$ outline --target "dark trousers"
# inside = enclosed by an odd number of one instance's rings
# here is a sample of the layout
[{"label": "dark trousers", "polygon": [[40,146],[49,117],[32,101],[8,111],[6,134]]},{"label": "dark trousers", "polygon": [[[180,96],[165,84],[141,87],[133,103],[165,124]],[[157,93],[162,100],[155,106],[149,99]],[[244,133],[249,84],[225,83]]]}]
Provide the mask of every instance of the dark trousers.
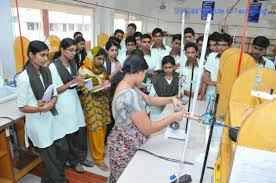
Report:
[{"label": "dark trousers", "polygon": [[44,148],[38,148],[38,151],[42,160],[45,165],[45,171],[41,181],[43,183],[66,183],[65,173],[64,172],[64,168],[65,162],[67,158],[66,155],[68,151],[68,146],[67,142],[64,137],[60,139],[56,140],[51,146]]},{"label": "dark trousers", "polygon": [[114,126],[115,122],[112,116],[111,118],[111,123],[107,125],[107,129],[105,138],[105,142],[107,143],[107,139],[112,130],[112,129]]},{"label": "dark trousers", "polygon": [[68,160],[72,166],[76,166],[77,164],[82,162],[85,160],[86,160],[88,148],[87,141],[87,136],[86,127],[80,127],[79,130],[71,134],[66,135],[66,139],[68,144],[69,150]]}]

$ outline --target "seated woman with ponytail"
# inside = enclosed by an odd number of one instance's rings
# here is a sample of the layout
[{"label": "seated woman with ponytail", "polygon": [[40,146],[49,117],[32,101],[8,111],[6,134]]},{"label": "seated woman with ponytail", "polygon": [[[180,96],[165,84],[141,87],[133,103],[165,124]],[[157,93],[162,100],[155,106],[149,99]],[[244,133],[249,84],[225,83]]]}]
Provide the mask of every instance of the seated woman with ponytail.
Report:
[{"label": "seated woman with ponytail", "polygon": [[82,86],[84,82],[84,79],[78,75],[77,65],[74,59],[76,52],[76,44],[74,40],[70,38],[66,38],[61,41],[59,53],[56,55],[56,59],[51,63],[49,67],[53,78],[53,83],[58,87],[57,90],[59,94],[59,98],[56,105],[62,119],[62,120],[59,124],[59,130],[66,134],[66,138],[69,146],[69,155],[67,164],[75,168],[76,171],[81,173],[85,171],[82,165],[89,166],[93,166],[92,162],[91,162],[86,159],[87,153],[87,139],[85,126],[85,122],[82,108],[80,102],[76,87],[78,86]]},{"label": "seated woman with ponytail", "polygon": [[149,96],[141,92],[138,88],[144,80],[146,70],[149,68],[144,58],[138,55],[131,55],[125,61],[121,72],[117,73],[113,78],[112,86],[116,88],[112,103],[112,112],[115,122],[115,124],[108,138],[108,149],[110,157],[110,170],[111,168],[110,182],[115,183],[135,153],[146,140],[149,135],[159,131],[176,121],[182,120],[185,114],[185,111],[175,112],[160,120],[153,122],[150,120],[146,111],[146,104],[157,106],[164,106],[170,103],[174,103],[176,105],[180,105],[180,102],[174,97],[155,97]]},{"label": "seated woman with ponytail", "polygon": [[[52,83],[52,76],[50,70],[46,67],[48,59],[48,54],[49,50],[46,44],[40,41],[33,41],[29,43],[27,54],[29,59],[24,69],[17,77],[17,105],[22,112],[25,113],[25,133],[26,139],[30,139],[34,147],[36,147],[45,166],[45,174],[42,178],[42,183],[63,183],[67,182],[65,178],[64,171],[65,155],[68,149],[67,143],[64,137],[65,134],[55,130],[55,124],[60,122],[58,117],[59,113],[55,106],[57,99],[57,94],[54,90],[52,98],[48,101],[42,101],[42,98],[46,90]],[[26,146],[28,146],[28,141],[26,141]]]},{"label": "seated woman with ponytail", "polygon": [[79,70],[80,75],[84,76],[86,78],[91,78],[93,83],[93,89],[89,91],[88,89],[83,89],[81,93],[80,97],[84,112],[86,121],[88,136],[88,141],[90,145],[91,152],[91,156],[96,164],[101,170],[105,171],[109,170],[107,166],[104,162],[105,148],[105,137],[107,124],[111,123],[111,117],[109,103],[109,94],[105,87],[107,87],[110,82],[106,71],[103,64],[106,58],[106,53],[104,49],[100,47],[95,47],[90,51],[93,56],[93,60],[86,60]]}]

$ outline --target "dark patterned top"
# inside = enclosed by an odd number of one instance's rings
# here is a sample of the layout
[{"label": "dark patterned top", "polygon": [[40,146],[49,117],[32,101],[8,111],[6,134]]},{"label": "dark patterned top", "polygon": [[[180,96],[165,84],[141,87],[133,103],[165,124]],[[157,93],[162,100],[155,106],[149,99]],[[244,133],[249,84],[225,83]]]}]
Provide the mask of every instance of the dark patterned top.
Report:
[{"label": "dark patterned top", "polygon": [[173,78],[171,82],[172,83],[168,83],[168,82],[165,78],[165,73],[161,72],[162,73],[157,74],[152,80],[153,85],[157,95],[161,97],[165,97],[174,96],[178,94],[178,84],[179,78],[178,80],[178,75],[177,73],[173,73]]}]

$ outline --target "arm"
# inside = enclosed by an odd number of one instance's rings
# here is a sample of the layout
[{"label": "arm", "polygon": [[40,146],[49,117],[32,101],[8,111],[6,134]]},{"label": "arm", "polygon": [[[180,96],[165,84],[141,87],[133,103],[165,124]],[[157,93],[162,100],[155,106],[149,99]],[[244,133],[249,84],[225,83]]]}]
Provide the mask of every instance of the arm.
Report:
[{"label": "arm", "polygon": [[27,113],[36,113],[47,112],[49,111],[54,107],[57,100],[57,97],[55,97],[48,102],[39,102],[38,106],[36,107],[26,105],[23,107],[21,107],[18,109],[22,112]]},{"label": "arm", "polygon": [[211,80],[210,76],[210,72],[206,70],[205,70],[203,74],[203,82],[208,85],[215,86],[216,86],[216,82]]},{"label": "arm", "polygon": [[84,78],[81,76],[76,76],[74,79],[59,87],[57,89],[58,94],[62,93],[68,89],[69,89],[72,84],[77,84],[77,86],[83,86],[84,84]]},{"label": "arm", "polygon": [[65,84],[57,88],[57,90],[58,94],[62,93],[68,89],[69,89],[71,84],[72,84],[71,80],[70,82],[68,82]]},{"label": "arm", "polygon": [[151,96],[147,95],[139,90],[140,94],[142,95],[144,99],[149,105],[158,106],[164,106],[170,103],[173,103],[176,98],[177,97],[163,97]]}]

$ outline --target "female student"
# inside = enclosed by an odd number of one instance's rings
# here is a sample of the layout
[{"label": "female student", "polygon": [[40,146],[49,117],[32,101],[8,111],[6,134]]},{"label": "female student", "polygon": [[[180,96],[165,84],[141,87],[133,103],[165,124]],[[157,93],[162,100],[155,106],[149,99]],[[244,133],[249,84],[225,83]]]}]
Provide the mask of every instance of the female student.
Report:
[{"label": "female student", "polygon": [[[112,112],[115,120],[115,124],[109,137],[108,138],[108,149],[110,157],[110,167],[111,169],[110,182],[115,183],[137,150],[146,140],[147,136],[160,130],[166,127],[173,122],[177,120],[181,120],[185,114],[184,110],[170,114],[169,116],[155,122],[151,122],[146,112],[146,102],[150,105],[163,106],[169,103],[178,101],[173,97],[151,97],[142,93],[138,88],[144,80],[145,72],[148,68],[148,66],[144,58],[137,55],[132,55],[127,58],[122,69],[122,73],[118,73],[114,78],[123,78],[122,80],[118,79],[117,83],[118,85],[112,103]],[[115,86],[116,82],[114,82]]]},{"label": "female student", "polygon": [[[107,52],[107,58],[104,65],[110,80],[116,73],[120,71],[122,67],[120,63],[117,58],[118,54],[118,50],[120,46],[116,40],[117,39],[110,38],[108,42],[106,43],[105,48]],[[112,129],[114,125],[114,121],[112,117],[111,122],[111,123],[107,125],[106,139]],[[112,91],[109,91],[109,103],[111,109],[112,94],[113,96]]]},{"label": "female student", "polygon": [[118,50],[119,46],[118,43],[111,39],[111,40],[108,41],[105,46],[107,53],[107,59],[105,63],[105,67],[107,71],[109,78],[111,78],[119,71],[120,71],[122,66],[121,65],[117,58],[118,54]]},{"label": "female student", "polygon": [[[105,147],[105,141],[106,127],[111,121],[111,117],[109,104],[109,100],[107,90],[103,89],[98,91],[92,90],[83,89],[80,97],[84,112],[86,121],[88,136],[91,152],[91,156],[98,167],[104,171],[108,170],[108,166],[104,163]],[[106,53],[104,49],[100,47],[94,47],[91,51],[93,56],[93,60],[86,60],[79,70],[80,75],[84,76],[86,78],[91,78],[93,83],[93,87],[96,88],[100,86],[105,87],[109,83],[109,79],[107,74],[103,65],[106,58]]]},{"label": "female student", "polygon": [[[45,165],[45,174],[42,178],[42,183],[65,183],[66,181],[64,173],[64,164],[68,148],[67,143],[64,137],[65,134],[54,129],[55,128],[55,124],[61,122],[57,116],[59,116],[59,112],[55,106],[57,100],[56,91],[52,93],[53,95],[49,101],[42,101],[42,98],[46,89],[53,83],[50,70],[46,66],[48,59],[48,54],[49,50],[46,44],[40,41],[33,41],[29,43],[27,54],[29,59],[23,71],[17,76],[17,105],[22,112],[25,113],[25,136],[32,142],[33,146],[37,148],[41,158]],[[28,146],[28,141],[26,141],[26,146]]]},{"label": "female student", "polygon": [[176,96],[178,93],[178,75],[175,71],[176,66],[175,61],[173,56],[168,55],[168,56],[163,57],[162,62],[162,72],[158,73],[152,80],[154,89],[156,93],[159,97],[163,97]]},{"label": "female student", "polygon": [[87,55],[85,45],[85,39],[82,37],[78,37],[75,39],[76,45],[76,51],[75,60],[79,69],[80,65],[81,66]]},{"label": "female student", "polygon": [[51,71],[53,79],[53,83],[58,87],[57,90],[59,94],[59,98],[57,102],[56,106],[59,111],[62,121],[59,125],[60,130],[67,134],[66,138],[68,142],[70,155],[69,158],[69,164],[74,167],[77,172],[83,172],[84,170],[81,164],[88,166],[94,166],[86,160],[87,146],[87,141],[84,117],[79,98],[77,91],[76,86],[83,86],[83,78],[77,75],[77,66],[75,62],[74,57],[76,53],[76,45],[74,40],[70,38],[66,38],[61,41],[60,46],[60,51],[56,56],[57,58],[51,63],[49,67]]}]

